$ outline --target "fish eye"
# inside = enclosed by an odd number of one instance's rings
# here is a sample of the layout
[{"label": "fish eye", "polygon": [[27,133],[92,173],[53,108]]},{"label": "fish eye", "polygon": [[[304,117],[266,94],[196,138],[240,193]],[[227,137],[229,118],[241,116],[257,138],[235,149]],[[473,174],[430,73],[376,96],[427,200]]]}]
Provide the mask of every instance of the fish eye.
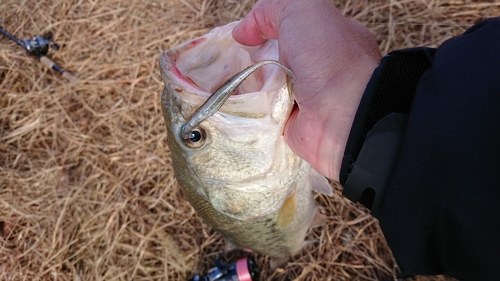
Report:
[{"label": "fish eye", "polygon": [[198,148],[202,146],[205,143],[206,139],[206,134],[205,130],[199,127],[194,128],[189,134],[189,138],[183,140],[186,146],[190,147],[191,148]]}]

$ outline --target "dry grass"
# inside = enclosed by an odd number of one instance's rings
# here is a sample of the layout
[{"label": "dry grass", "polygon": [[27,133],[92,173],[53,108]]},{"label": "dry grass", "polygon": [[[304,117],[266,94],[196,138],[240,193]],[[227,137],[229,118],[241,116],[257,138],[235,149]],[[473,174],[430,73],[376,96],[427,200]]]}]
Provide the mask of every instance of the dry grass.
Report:
[{"label": "dry grass", "polygon": [[[66,45],[61,50],[48,52],[55,61],[77,75],[81,82],[71,84],[26,54],[21,48],[5,38],[0,38],[0,280],[184,280],[193,273],[207,270],[222,253],[225,241],[202,223],[180,193],[173,177],[165,130],[159,106],[159,97],[162,87],[157,61],[161,52],[188,39],[205,33],[213,27],[243,17],[256,0],[174,0],[152,1],[114,0],[57,0],[51,1],[7,0],[0,3],[0,25],[18,37],[25,38],[52,30],[57,42]],[[285,269],[270,272],[266,257],[257,256],[265,280],[375,280],[393,275],[398,270],[376,222],[363,209],[338,196],[327,199],[318,196],[318,201],[328,218],[327,226],[313,230],[308,238],[316,241],[291,261]],[[334,2],[347,15],[363,22],[374,32],[383,51],[414,46],[437,46],[449,37],[462,33],[468,26],[486,17],[500,14],[500,3],[490,1],[461,1],[417,0],[387,1],[349,0]],[[419,280],[450,280],[443,277],[431,278],[418,277]],[[230,259],[243,254],[236,252],[225,256]]]}]

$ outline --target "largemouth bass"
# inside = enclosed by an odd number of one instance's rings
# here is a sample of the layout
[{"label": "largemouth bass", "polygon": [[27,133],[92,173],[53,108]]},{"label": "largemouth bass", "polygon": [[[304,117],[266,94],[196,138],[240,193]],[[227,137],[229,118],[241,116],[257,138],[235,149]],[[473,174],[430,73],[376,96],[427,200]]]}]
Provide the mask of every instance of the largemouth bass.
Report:
[{"label": "largemouth bass", "polygon": [[[220,110],[215,109],[212,116],[208,116],[193,123],[192,118],[202,104],[209,109],[214,106],[208,100],[214,91],[228,91],[226,81],[246,67],[265,60],[278,60],[277,40],[269,40],[261,46],[251,47],[240,45],[230,36],[235,23],[213,29],[210,33],[180,45],[163,53],[160,58],[160,65],[165,86],[162,96],[162,107],[168,133],[168,143],[172,156],[174,170],[177,181],[188,200],[203,220],[217,231],[223,234],[232,245],[267,255],[277,260],[284,260],[297,253],[302,248],[306,234],[317,212],[312,190],[331,195],[332,191],[326,179],[317,172],[306,162],[293,153],[284,140],[283,129],[293,107],[293,98],[290,82],[282,68],[273,64],[262,66],[245,80],[237,76],[235,81],[244,80],[233,95],[219,103]],[[190,130],[185,132],[187,123]]]}]

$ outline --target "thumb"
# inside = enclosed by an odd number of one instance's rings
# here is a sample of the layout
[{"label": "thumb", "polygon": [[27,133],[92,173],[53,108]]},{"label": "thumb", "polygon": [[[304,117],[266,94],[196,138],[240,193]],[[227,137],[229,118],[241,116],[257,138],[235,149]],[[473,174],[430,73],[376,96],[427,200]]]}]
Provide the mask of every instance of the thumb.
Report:
[{"label": "thumb", "polygon": [[[335,177],[335,173],[330,165],[327,165],[331,162],[324,162],[321,157],[317,156],[324,155],[328,160],[333,159],[328,156],[331,152],[333,144],[328,144],[324,131],[318,123],[318,122],[306,117],[295,107],[285,126],[284,137],[285,135],[285,141],[295,154],[309,163],[321,174],[329,178],[334,179]],[[322,145],[326,145],[329,147],[321,147],[320,140],[327,143]]]},{"label": "thumb", "polygon": [[328,171],[324,170],[323,167],[319,167],[318,158],[314,156],[319,152],[314,150],[317,145],[318,140],[322,138],[322,132],[320,128],[318,128],[316,122],[311,122],[301,114],[299,109],[295,107],[286,123],[284,133],[285,141],[295,154],[308,162],[322,174],[327,175]]},{"label": "thumb", "polygon": [[279,27],[281,23],[281,16],[285,6],[283,5],[285,1],[260,0],[233,30],[232,33],[233,38],[238,42],[244,45],[254,46],[263,44],[268,39],[277,39],[278,35]]}]

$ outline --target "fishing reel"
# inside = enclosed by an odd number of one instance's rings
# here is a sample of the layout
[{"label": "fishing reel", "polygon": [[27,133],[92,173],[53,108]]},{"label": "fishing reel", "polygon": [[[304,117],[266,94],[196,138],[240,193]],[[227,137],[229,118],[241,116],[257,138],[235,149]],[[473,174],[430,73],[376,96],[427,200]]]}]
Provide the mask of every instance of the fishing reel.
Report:
[{"label": "fishing reel", "polygon": [[52,33],[48,33],[42,36],[35,36],[29,39],[22,40],[22,41],[8,33],[8,32],[1,28],[0,29],[0,33],[4,35],[27,51],[28,54],[37,57],[40,61],[49,68],[52,69],[71,82],[78,81],[71,73],[66,71],[60,67],[53,61],[49,58],[46,55],[49,49],[49,47],[55,50],[59,50],[60,46],[52,42]]},{"label": "fishing reel", "polygon": [[23,44],[28,53],[31,55],[38,57],[46,55],[48,53],[49,47],[55,50],[59,50],[60,46],[52,42],[52,37],[53,37],[52,33],[48,33],[42,36],[35,36],[29,39],[26,39],[22,41]]},{"label": "fishing reel", "polygon": [[247,258],[241,258],[235,262],[228,264],[224,264],[217,260],[216,261],[216,267],[210,269],[207,275],[196,275],[188,281],[255,281],[259,280],[259,271],[255,264],[251,259]]}]

